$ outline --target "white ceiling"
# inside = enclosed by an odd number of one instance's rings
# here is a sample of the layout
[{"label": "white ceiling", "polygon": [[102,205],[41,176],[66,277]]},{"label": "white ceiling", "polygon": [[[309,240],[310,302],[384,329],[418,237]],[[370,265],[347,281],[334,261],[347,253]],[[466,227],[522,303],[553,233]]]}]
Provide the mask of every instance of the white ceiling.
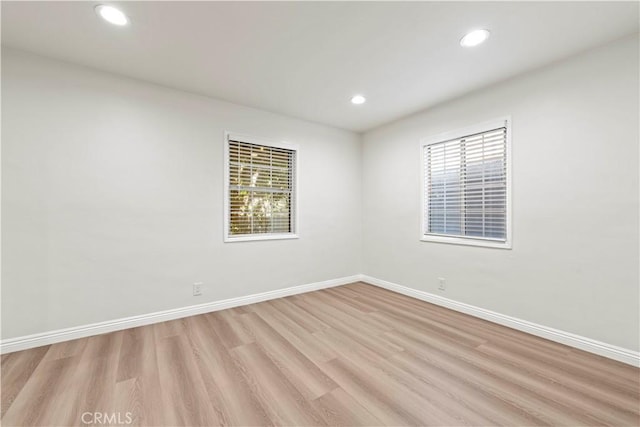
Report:
[{"label": "white ceiling", "polygon": [[[133,22],[127,27],[115,27],[99,19],[92,8],[99,2],[2,2],[2,44],[9,46],[193,92],[356,131],[363,131],[528,70],[638,31],[638,2],[241,2],[107,2],[123,9]],[[487,44],[471,49],[459,47],[459,38],[473,28],[488,28],[492,34]],[[348,100],[355,93],[363,93],[369,101],[361,106],[353,106]]]}]

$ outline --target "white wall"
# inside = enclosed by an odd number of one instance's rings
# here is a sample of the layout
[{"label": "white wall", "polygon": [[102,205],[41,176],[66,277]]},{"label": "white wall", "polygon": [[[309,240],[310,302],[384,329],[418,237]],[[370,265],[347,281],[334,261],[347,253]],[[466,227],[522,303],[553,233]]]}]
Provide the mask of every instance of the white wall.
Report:
[{"label": "white wall", "polygon": [[[361,214],[361,149],[359,136],[353,133],[140,82],[3,48],[2,57],[2,339],[245,295],[352,275],[360,272]],[[284,140],[299,144],[299,240],[223,243],[223,132],[227,130],[279,141]],[[205,283],[204,296],[193,298],[191,284],[199,280]]]},{"label": "white wall", "polygon": [[[366,133],[363,146],[363,245],[365,274],[505,314],[637,351],[639,347],[639,188],[638,184],[639,132],[639,90],[638,35],[472,94]],[[420,242],[420,139],[506,115],[512,115],[513,152],[513,250],[505,250]],[[446,277],[448,287],[445,292],[437,291],[437,277]]]},{"label": "white wall", "polygon": [[[634,350],[639,350],[639,237],[638,216],[639,94],[638,39],[627,39],[472,94],[365,134],[362,148],[359,136],[348,132],[124,78],[3,48],[2,67],[2,339],[256,293],[360,273],[438,294],[436,277],[447,278],[446,297]],[[419,242],[420,212],[419,139],[506,115],[513,116],[513,250],[502,250]],[[222,243],[223,130],[300,144],[300,240]],[[205,295],[191,297],[191,283],[205,281]],[[245,259],[257,264],[246,268]]]}]

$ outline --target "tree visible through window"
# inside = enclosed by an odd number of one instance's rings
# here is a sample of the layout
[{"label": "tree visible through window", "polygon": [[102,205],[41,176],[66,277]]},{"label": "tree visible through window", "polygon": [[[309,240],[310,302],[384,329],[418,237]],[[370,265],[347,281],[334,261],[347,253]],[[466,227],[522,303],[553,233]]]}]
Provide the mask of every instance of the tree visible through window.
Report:
[{"label": "tree visible through window", "polygon": [[295,170],[296,150],[233,140],[229,138],[228,143],[228,237],[292,233],[295,232],[294,202],[295,192]]}]

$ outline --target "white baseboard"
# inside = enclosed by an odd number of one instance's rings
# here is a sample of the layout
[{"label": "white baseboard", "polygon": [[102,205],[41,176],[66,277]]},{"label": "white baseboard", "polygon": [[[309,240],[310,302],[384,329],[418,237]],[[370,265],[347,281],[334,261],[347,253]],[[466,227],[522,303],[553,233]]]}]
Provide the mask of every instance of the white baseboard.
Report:
[{"label": "white baseboard", "polygon": [[256,294],[195,305],[113,320],[30,335],[2,340],[0,342],[0,354],[8,353],[85,337],[117,331],[190,316],[216,311],[259,302],[342,285],[359,281],[362,275],[356,275],[297,286]]},{"label": "white baseboard", "polygon": [[622,362],[633,366],[640,367],[640,353],[635,351],[608,344],[578,335],[548,327],[467,304],[456,301],[436,295],[365,275],[360,275],[360,280],[367,283],[431,303],[505,326],[592,353]]},{"label": "white baseboard", "polygon": [[361,281],[402,294],[518,330],[631,365],[640,367],[640,353],[567,332],[537,324],[429,293],[365,275],[361,274],[239,297],[135,316],[19,337],[0,340],[0,354],[8,353],[85,337],[117,331],[240,306]]}]

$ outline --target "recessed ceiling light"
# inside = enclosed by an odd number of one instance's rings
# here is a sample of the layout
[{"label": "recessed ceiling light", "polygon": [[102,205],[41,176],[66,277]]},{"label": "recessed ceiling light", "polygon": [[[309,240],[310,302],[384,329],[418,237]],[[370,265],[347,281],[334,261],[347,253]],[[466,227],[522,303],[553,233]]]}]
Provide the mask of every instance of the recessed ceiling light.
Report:
[{"label": "recessed ceiling light", "polygon": [[490,34],[489,30],[483,29],[472,31],[463,37],[460,41],[460,45],[464,47],[473,47],[478,45],[482,43],[487,40]]},{"label": "recessed ceiling light", "polygon": [[129,22],[128,18],[123,12],[116,8],[111,6],[105,5],[99,5],[95,7],[96,13],[101,17],[110,23],[115,25],[122,26],[127,25]]},{"label": "recessed ceiling light", "polygon": [[351,102],[354,104],[358,105],[363,104],[366,102],[366,98],[364,96],[360,95],[356,95],[351,98]]}]

